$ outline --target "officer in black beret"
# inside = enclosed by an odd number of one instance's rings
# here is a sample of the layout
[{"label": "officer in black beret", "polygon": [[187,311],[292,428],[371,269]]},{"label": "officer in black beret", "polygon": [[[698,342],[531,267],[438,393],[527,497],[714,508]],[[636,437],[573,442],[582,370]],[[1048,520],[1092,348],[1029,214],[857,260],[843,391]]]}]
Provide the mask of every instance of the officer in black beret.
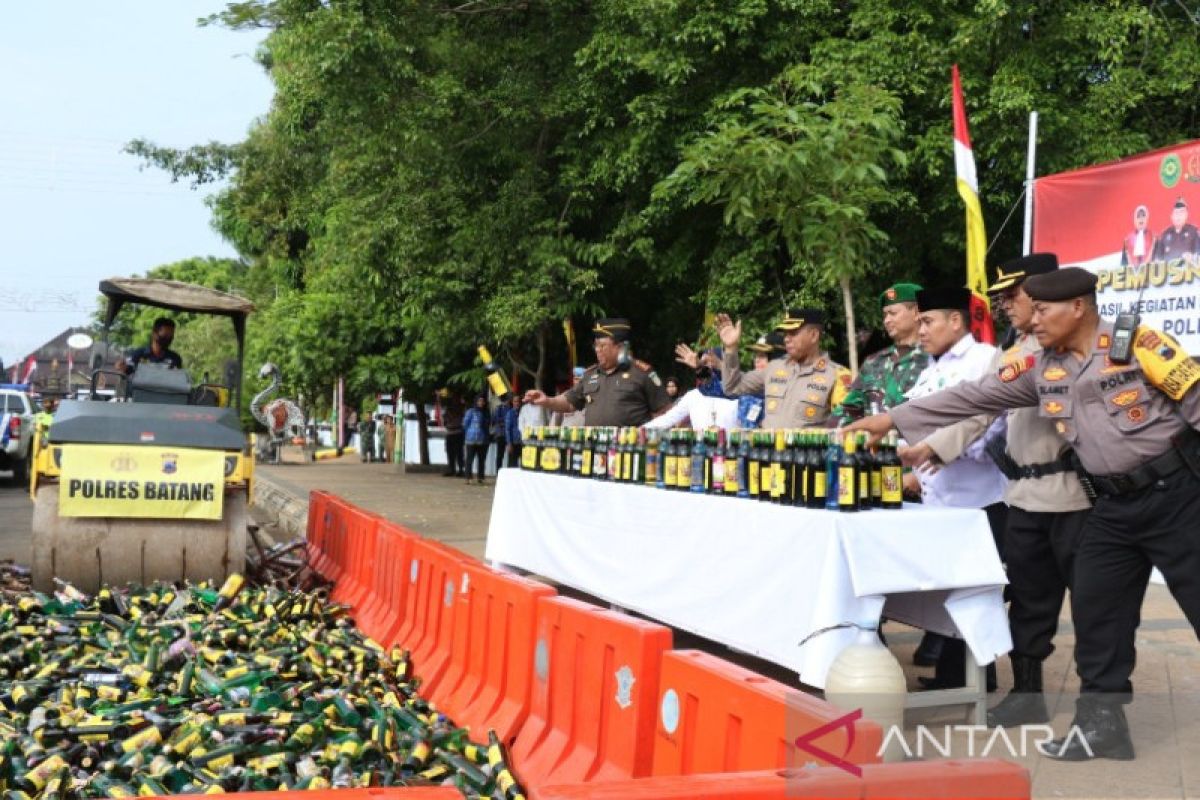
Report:
[{"label": "officer in black beret", "polygon": [[672,403],[659,377],[647,362],[628,358],[628,346],[631,330],[630,321],[621,317],[596,320],[593,332],[597,364],[588,368],[573,387],[561,395],[550,397],[535,389],[525,393],[525,402],[544,407],[553,412],[566,413],[583,409],[586,426],[640,426]]},{"label": "officer in black beret", "polygon": [[1010,408],[1035,407],[1073,450],[1082,484],[1095,495],[1095,504],[1084,523],[1075,559],[1071,603],[1077,639],[1076,663],[1082,686],[1073,723],[1080,732],[1039,746],[1043,754],[1055,759],[1077,761],[1102,757],[1128,761],[1135,753],[1122,705],[1130,699],[1141,605],[1152,567],[1158,567],[1193,629],[1200,633],[1200,539],[1196,527],[1200,508],[1200,367],[1173,337],[1143,325],[1124,330],[1100,318],[1095,297],[1096,277],[1084,269],[1071,267],[1027,278],[1023,287],[1033,302],[1032,330],[1042,349],[983,377],[901,405],[887,414],[864,419],[849,426],[879,436],[895,425],[909,441],[922,441],[948,422],[980,413],[997,413]]}]

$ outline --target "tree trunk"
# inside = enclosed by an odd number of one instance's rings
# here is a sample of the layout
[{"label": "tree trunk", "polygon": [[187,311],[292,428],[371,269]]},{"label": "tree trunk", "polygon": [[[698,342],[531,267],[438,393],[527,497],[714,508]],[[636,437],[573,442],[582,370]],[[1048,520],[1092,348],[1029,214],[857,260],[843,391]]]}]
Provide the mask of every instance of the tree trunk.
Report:
[{"label": "tree trunk", "polygon": [[419,463],[427,466],[430,462],[428,440],[428,420],[423,397],[418,397],[414,402],[418,425]]},{"label": "tree trunk", "polygon": [[846,324],[848,353],[850,362],[849,366],[853,377],[858,375],[857,334],[853,306],[852,292],[849,277],[843,277],[840,279]]},{"label": "tree trunk", "polygon": [[547,347],[546,323],[539,326],[537,337],[538,363],[535,384],[539,390],[546,391],[545,382],[546,375]]}]

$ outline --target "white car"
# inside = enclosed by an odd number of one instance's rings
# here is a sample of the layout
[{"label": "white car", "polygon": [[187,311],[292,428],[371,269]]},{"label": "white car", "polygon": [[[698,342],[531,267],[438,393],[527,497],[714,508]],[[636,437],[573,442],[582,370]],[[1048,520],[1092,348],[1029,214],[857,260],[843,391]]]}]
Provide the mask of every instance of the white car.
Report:
[{"label": "white car", "polygon": [[28,482],[33,437],[35,429],[35,415],[38,409],[34,401],[26,392],[13,389],[3,388],[0,392],[0,470],[11,470],[13,474],[13,482],[20,484]]}]

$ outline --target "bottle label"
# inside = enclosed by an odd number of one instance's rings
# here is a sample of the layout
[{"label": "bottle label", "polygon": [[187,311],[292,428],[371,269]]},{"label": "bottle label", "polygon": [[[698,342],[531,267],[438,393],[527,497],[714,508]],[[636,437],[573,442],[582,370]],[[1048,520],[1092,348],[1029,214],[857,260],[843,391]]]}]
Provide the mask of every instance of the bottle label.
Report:
[{"label": "bottle label", "polygon": [[583,476],[587,477],[592,475],[592,471],[593,455],[591,449],[584,449],[581,454],[582,461],[579,473]]},{"label": "bottle label", "polygon": [[814,469],[813,490],[813,495],[814,499],[824,499],[827,495],[827,475],[824,469]]},{"label": "bottle label", "polygon": [[749,472],[748,487],[750,495],[756,497],[760,492],[760,463],[752,460],[749,464],[748,474]]},{"label": "bottle label", "polygon": [[725,469],[724,482],[724,491],[727,493],[737,493],[739,489],[739,476],[736,461],[732,460],[726,462],[729,466]]},{"label": "bottle label", "polygon": [[902,467],[895,465],[885,465],[882,469],[881,479],[882,483],[882,502],[892,504],[902,503],[903,498]]},{"label": "bottle label", "polygon": [[552,447],[547,447],[542,450],[541,459],[541,467],[543,471],[552,472],[558,472],[561,466],[561,455],[560,451]]},{"label": "bottle label", "polygon": [[723,489],[725,481],[725,459],[722,457],[717,457],[712,459],[712,484],[714,488]]},{"label": "bottle label", "polygon": [[855,476],[853,467],[838,467],[838,488],[837,497],[839,506],[852,506],[856,505],[856,500],[855,491],[856,487]]},{"label": "bottle label", "polygon": [[607,475],[606,462],[605,464],[606,455],[602,452],[596,452],[593,457],[592,471],[594,475],[599,477]]},{"label": "bottle label", "polygon": [[609,450],[607,462],[609,469],[609,478],[615,481],[620,479],[620,455],[613,450]]},{"label": "bottle label", "polygon": [[532,446],[526,445],[522,448],[521,465],[523,469],[533,470],[536,466],[535,459],[536,450]]},{"label": "bottle label", "polygon": [[770,494],[773,499],[780,499],[786,494],[786,482],[787,472],[782,464],[775,464],[772,468],[772,482]]},{"label": "bottle label", "polygon": [[658,461],[658,457],[657,453],[651,452],[646,455],[646,473],[645,477],[646,483],[657,483]]},{"label": "bottle label", "polygon": [[870,496],[873,498],[881,498],[882,494],[882,471],[877,469],[871,472],[870,477]]},{"label": "bottle label", "polygon": [[870,472],[862,471],[859,475],[859,493],[858,498],[860,502],[870,497]]},{"label": "bottle label", "polygon": [[626,451],[621,458],[621,480],[627,482],[631,481],[633,476],[633,461],[632,454]]},{"label": "bottle label", "polygon": [[678,458],[674,455],[668,455],[665,457],[664,476],[664,482],[667,487],[672,487],[676,485],[676,478]]}]

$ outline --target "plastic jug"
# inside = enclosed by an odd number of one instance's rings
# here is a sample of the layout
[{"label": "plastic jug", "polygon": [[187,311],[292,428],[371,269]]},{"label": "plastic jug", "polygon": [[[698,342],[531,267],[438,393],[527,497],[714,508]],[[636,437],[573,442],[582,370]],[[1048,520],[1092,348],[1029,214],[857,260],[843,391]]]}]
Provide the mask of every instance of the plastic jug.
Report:
[{"label": "plastic jug", "polygon": [[860,629],[854,643],[844,648],[831,665],[826,678],[825,699],[845,712],[862,708],[864,717],[877,723],[883,728],[883,740],[886,745],[883,761],[900,761],[903,757],[904,751],[899,740],[903,733],[906,684],[903,671],[897,660],[878,637],[876,620],[859,623]]}]

